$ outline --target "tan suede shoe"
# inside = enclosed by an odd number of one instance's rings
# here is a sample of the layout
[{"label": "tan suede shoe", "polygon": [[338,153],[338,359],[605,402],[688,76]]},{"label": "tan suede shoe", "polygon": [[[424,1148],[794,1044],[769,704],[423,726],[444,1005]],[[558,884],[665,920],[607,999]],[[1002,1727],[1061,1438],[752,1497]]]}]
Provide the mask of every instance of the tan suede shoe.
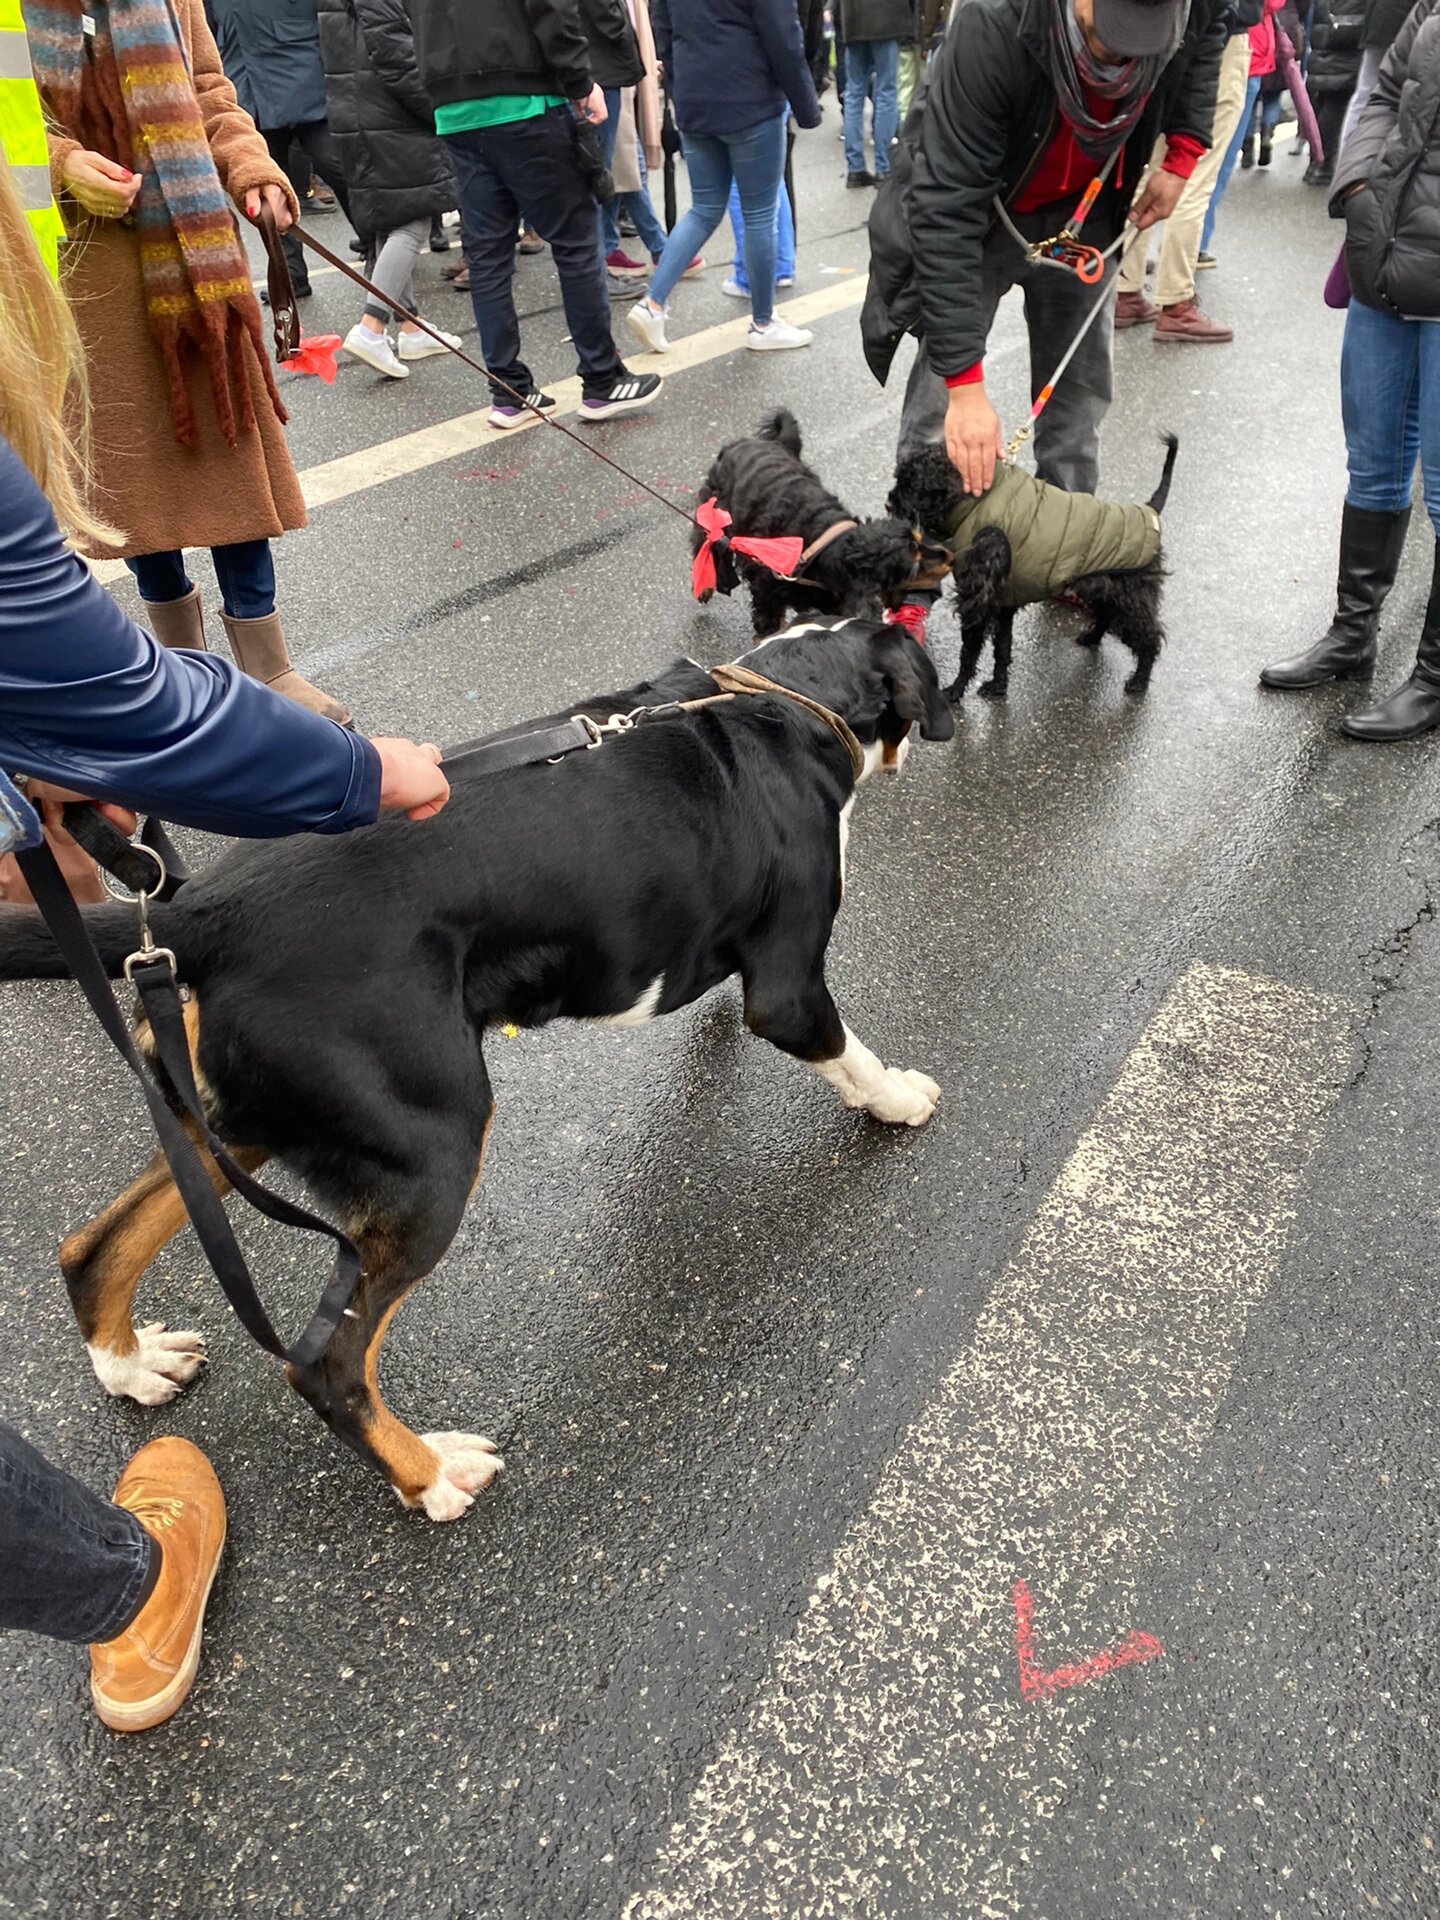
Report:
[{"label": "tan suede shoe", "polygon": [[99,1717],[110,1728],[123,1732],[145,1730],[166,1721],[188,1696],[198,1665],[205,1609],[227,1535],[224,1492],[204,1454],[186,1440],[171,1436],[148,1443],[135,1454],[116,1485],[115,1503],[129,1510],[161,1547],[162,1561],[156,1585],[131,1625],[113,1640],[90,1645],[92,1698]]}]

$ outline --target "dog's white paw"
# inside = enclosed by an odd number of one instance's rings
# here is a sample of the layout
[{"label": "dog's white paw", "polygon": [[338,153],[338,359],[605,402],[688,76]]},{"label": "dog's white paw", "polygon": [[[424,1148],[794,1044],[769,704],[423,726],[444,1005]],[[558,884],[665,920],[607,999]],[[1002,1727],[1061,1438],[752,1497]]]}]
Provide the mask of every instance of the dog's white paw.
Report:
[{"label": "dog's white paw", "polygon": [[439,1456],[440,1470],[435,1480],[421,1494],[421,1503],[429,1518],[438,1522],[452,1521],[463,1516],[472,1505],[475,1494],[490,1484],[503,1468],[504,1461],[494,1441],[486,1436],[449,1431],[427,1433],[419,1437]]},{"label": "dog's white paw", "polygon": [[919,1127],[930,1119],[940,1098],[941,1090],[934,1080],[918,1070],[886,1069],[883,1084],[867,1097],[865,1104],[872,1116],[886,1123]]},{"label": "dog's white paw", "polygon": [[136,1330],[136,1347],[124,1355],[95,1345],[87,1348],[96,1376],[107,1392],[116,1397],[129,1397],[144,1405],[160,1405],[174,1399],[195,1376],[207,1359],[204,1336],[196,1331],[168,1330],[163,1323],[149,1323]]}]

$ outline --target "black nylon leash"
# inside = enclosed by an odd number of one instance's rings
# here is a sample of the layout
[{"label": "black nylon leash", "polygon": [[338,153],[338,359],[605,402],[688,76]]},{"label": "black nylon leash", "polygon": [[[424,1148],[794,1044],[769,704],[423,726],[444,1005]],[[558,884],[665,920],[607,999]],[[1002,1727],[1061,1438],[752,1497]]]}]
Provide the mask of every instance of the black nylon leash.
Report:
[{"label": "black nylon leash", "polygon": [[[139,1081],[166,1161],[202,1248],[234,1312],[259,1345],[297,1369],[313,1365],[322,1357],[336,1326],[349,1307],[361,1274],[360,1254],[348,1236],[317,1215],[268,1191],[238,1165],[210,1128],[193,1075],[173,954],[152,945],[142,919],[142,947],[126,961],[126,976],[137,989],[154,1037],[156,1056],[219,1169],[237,1193],[272,1220],[324,1235],[337,1245],[336,1269],[301,1336],[288,1348],[274,1329],[229,1221],[193,1141],[138,1054],[99,955],[47,843],[15,857],[62,956],[116,1050]],[[149,881],[157,874],[147,863]]]}]

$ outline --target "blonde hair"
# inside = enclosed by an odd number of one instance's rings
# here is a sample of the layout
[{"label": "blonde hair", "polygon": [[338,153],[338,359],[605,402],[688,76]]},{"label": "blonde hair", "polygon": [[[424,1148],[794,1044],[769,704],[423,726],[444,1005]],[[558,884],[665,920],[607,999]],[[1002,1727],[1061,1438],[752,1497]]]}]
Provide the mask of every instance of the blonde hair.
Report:
[{"label": "blonde hair", "polygon": [[84,353],[70,309],[43,262],[7,164],[0,155],[0,337],[6,344],[0,356],[0,430],[47,496],[66,535],[91,545],[118,546],[122,538],[88,508],[87,386]]}]

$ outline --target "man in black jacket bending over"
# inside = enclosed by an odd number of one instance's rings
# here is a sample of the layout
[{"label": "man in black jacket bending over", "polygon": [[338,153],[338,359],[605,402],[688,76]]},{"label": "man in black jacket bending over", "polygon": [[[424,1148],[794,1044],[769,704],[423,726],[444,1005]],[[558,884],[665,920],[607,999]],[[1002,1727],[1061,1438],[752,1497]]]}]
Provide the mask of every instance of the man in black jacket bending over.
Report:
[{"label": "man in black jacket bending over", "polygon": [[421,78],[434,106],[436,129],[448,148],[458,184],[472,300],[486,364],[504,385],[492,382],[491,423],[498,427],[524,426],[556,402],[541,390],[524,361],[512,289],[519,210],[551,245],[582,380],[581,420],[601,421],[651,404],[662,384],[656,375],[633,376],[619,359],[611,330],[608,286],[597,242],[596,207],[588,165],[579,148],[579,125],[603,123],[607,106],[591,65],[591,46],[639,73],[639,57],[624,0],[408,0]]},{"label": "man in black jacket bending over", "polygon": [[[1103,182],[1083,230],[1084,242],[1104,250],[1120,239],[1127,216],[1141,229],[1167,217],[1210,137],[1224,24],[1219,0],[968,0],[955,12],[922,101],[903,135],[890,185],[879,195],[871,219],[871,280],[862,322],[867,360],[883,382],[904,331],[917,331],[921,343],[903,406],[901,448],[942,440],[969,493],[986,491],[1002,448],[1000,424],[983,384],[985,343],[1002,295],[1017,284],[1024,292],[1034,395],[1050,379],[1099,292],[1068,269],[1030,259],[999,216],[997,201],[1027,243],[1049,238],[1070,224],[1090,183]],[[1100,426],[1112,397],[1112,302],[1091,328],[1036,427],[1037,470],[1044,479],[1071,491],[1096,491]],[[1163,132],[1166,157],[1135,196],[1152,149]],[[1105,265],[1113,286],[1115,255]]]}]

